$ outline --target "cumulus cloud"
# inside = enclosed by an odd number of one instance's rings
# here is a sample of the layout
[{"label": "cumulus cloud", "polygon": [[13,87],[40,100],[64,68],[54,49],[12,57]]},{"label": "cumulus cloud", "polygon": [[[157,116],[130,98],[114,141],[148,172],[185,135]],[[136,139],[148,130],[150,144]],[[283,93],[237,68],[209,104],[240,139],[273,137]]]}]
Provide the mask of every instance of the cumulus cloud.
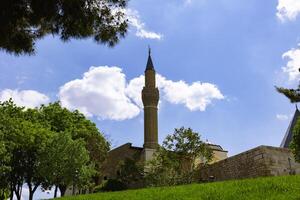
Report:
[{"label": "cumulus cloud", "polygon": [[77,109],[79,110],[88,116],[95,116],[101,119],[105,119],[122,120],[132,118],[138,115],[140,111],[139,107],[132,102],[125,94],[126,82],[125,75],[120,68],[116,67],[100,66],[102,67],[92,67],[85,73],[81,79],[77,79],[69,82],[65,84],[61,87],[58,95],[61,102],[63,106],[72,109]]},{"label": "cumulus cloud", "polygon": [[283,72],[287,74],[289,78],[290,82],[291,81],[299,80],[300,76],[299,70],[300,66],[300,49],[298,48],[294,49],[294,48],[284,53],[282,57],[288,59],[286,66],[282,67]]},{"label": "cumulus cloud", "polygon": [[276,118],[281,121],[285,121],[289,119],[290,118],[286,115],[282,114],[278,114],[277,113]]},{"label": "cumulus cloud", "polygon": [[[131,79],[127,84],[125,75],[120,68],[116,67],[100,66],[98,67],[92,67],[85,73],[81,79],[72,80],[61,87],[58,96],[63,106],[72,109],[78,109],[86,115],[89,116],[95,116],[101,119],[123,120],[133,118],[139,114],[143,107],[141,96],[141,91],[144,85],[144,75]],[[204,111],[207,106],[211,104],[213,100],[224,99],[224,97],[216,85],[209,83],[204,83],[196,82],[189,84],[183,81],[175,81],[169,80],[158,74],[157,77],[157,84],[160,91],[161,101],[166,101],[173,104],[182,104],[190,110],[193,111]]]},{"label": "cumulus cloud", "polygon": [[[189,84],[182,80],[178,81],[173,81],[167,79],[161,75],[157,74],[156,78],[157,80],[157,86],[160,91],[161,99],[173,104],[182,104],[190,110],[193,111],[205,111],[206,107],[212,103],[212,100],[220,100],[225,98],[216,85],[210,83],[206,83],[196,82]],[[138,105],[142,106],[140,95],[141,90],[144,83],[144,76],[142,76],[132,79],[129,83],[127,90],[129,97],[133,99]]]},{"label": "cumulus cloud", "polygon": [[42,104],[47,104],[49,101],[50,100],[48,96],[46,96],[46,95],[34,90],[16,90],[7,89],[0,91],[0,101],[2,102],[10,99],[11,97],[15,104],[22,106],[29,108],[32,108],[40,106]]},{"label": "cumulus cloud", "polygon": [[276,16],[283,22],[285,22],[287,20],[295,20],[298,15],[299,15],[300,11],[300,1],[298,0],[278,0],[277,11]]},{"label": "cumulus cloud", "polygon": [[140,18],[140,16],[137,10],[129,9],[124,10],[124,11],[127,17],[128,21],[129,24],[136,29],[136,33],[135,34],[137,37],[149,39],[158,39],[158,40],[162,39],[163,35],[162,34],[147,30],[146,31],[145,25],[146,24],[142,22]]}]

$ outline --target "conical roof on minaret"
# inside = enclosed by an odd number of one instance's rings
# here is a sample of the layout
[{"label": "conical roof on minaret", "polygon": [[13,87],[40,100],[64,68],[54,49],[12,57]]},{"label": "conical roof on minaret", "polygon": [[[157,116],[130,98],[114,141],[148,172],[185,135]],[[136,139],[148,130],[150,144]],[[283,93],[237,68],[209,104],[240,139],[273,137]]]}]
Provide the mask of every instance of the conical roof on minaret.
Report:
[{"label": "conical roof on minaret", "polygon": [[149,48],[148,59],[146,67],[146,71],[149,70],[154,70],[154,68],[151,56],[151,50],[149,46]]},{"label": "conical roof on minaret", "polygon": [[293,136],[293,130],[296,125],[296,123],[298,119],[300,116],[300,111],[299,111],[297,106],[296,105],[296,110],[294,114],[293,118],[290,123],[285,135],[281,143],[280,147],[285,148],[289,148],[289,146],[292,140]]}]

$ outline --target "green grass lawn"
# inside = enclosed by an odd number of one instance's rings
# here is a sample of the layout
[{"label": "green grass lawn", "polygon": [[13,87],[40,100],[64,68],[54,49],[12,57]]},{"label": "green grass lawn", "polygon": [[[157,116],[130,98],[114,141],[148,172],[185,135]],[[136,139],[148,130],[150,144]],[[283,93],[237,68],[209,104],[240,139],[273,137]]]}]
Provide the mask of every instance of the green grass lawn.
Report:
[{"label": "green grass lawn", "polygon": [[134,190],[130,190],[119,192],[114,192],[100,193],[85,195],[61,198],[61,200],[217,200],[221,199],[230,200],[263,200],[267,199],[278,200],[300,200],[300,176],[285,176],[281,177],[272,177],[243,180],[219,182],[202,184],[195,184],[171,187],[163,187]]}]

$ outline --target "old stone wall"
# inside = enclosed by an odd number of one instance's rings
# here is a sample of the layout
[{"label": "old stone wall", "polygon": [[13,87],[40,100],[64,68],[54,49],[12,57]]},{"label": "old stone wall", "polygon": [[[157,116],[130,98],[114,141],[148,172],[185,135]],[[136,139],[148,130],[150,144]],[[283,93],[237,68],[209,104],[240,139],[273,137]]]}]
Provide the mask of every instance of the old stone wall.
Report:
[{"label": "old stone wall", "polygon": [[260,146],[255,148],[231,157],[201,168],[199,172],[199,179],[205,181],[214,180],[218,181],[225,180],[236,179],[251,178],[265,176],[273,176],[293,174],[300,174],[300,164],[296,163],[290,150],[285,148],[272,147],[268,146]]},{"label": "old stone wall", "polygon": [[131,143],[127,143],[123,145],[116,148],[112,150],[108,153],[108,156],[104,164],[102,169],[103,173],[103,178],[104,180],[116,178],[118,168],[122,161],[123,161],[127,158],[132,159],[134,159],[138,161],[142,159],[143,148],[135,147],[133,147]]}]

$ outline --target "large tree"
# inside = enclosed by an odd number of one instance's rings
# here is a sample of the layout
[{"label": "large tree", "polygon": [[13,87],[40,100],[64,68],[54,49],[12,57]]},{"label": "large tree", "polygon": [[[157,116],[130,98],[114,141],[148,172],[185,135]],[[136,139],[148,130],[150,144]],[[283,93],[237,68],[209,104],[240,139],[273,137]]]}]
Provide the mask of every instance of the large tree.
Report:
[{"label": "large tree", "polygon": [[157,151],[154,156],[154,157],[146,167],[146,178],[147,184],[156,186],[171,185],[184,184],[193,182],[195,173],[198,169],[201,162],[209,162],[212,156],[212,152],[208,145],[202,141],[199,134],[195,132],[190,128],[180,127],[182,128],[175,129],[174,133],[167,136],[163,142],[163,145]]},{"label": "large tree", "polygon": [[54,102],[46,106],[44,105],[39,108],[43,118],[42,121],[47,122],[49,125],[52,131],[59,133],[70,133],[73,140],[74,139],[82,139],[85,141],[86,147],[89,153],[90,158],[96,166],[96,168],[100,170],[102,164],[105,159],[110,148],[110,143],[106,139],[104,135],[100,132],[94,123],[87,119],[83,114],[76,110],[75,111],[71,111],[65,108],[63,108],[59,102]]},{"label": "large tree", "polygon": [[[67,109],[62,107],[59,102],[51,103],[46,106],[42,106],[39,110],[43,119],[41,120],[48,123],[51,130],[57,133],[64,135],[62,138],[70,136],[72,140],[83,140],[85,148],[88,152],[89,162],[85,169],[84,168],[83,174],[88,175],[92,174],[90,169],[92,165],[94,169],[93,177],[94,184],[98,184],[102,165],[107,155],[110,146],[109,142],[105,139],[104,135],[99,131],[95,124],[90,121],[91,120],[86,119],[84,115],[77,111],[71,111]],[[85,188],[88,184],[88,181],[86,181],[86,176],[80,176],[79,180],[78,185]],[[64,192],[68,184],[61,184],[59,188]],[[63,148],[63,144],[61,142],[57,142],[57,145],[62,145],[61,147]],[[60,148],[59,146],[56,148]],[[81,154],[77,155],[80,156]]]},{"label": "large tree", "polygon": [[21,199],[22,187],[26,183],[29,189],[29,199],[33,198],[34,193],[41,184],[43,187],[58,186],[63,194],[68,186],[73,185],[80,189],[89,189],[96,182],[92,178],[96,177],[95,172],[99,170],[109,148],[109,144],[93,123],[87,119],[77,111],[73,112],[61,107],[58,102],[37,108],[33,109],[28,109],[16,106],[11,99],[10,101],[0,103],[0,159],[0,199],[3,199],[9,191],[11,199],[15,193],[17,199]]},{"label": "large tree", "polygon": [[55,185],[55,198],[57,194],[57,188],[59,188],[61,192],[61,196],[64,196],[65,192],[68,187],[72,185],[77,186],[81,183],[80,179],[81,180],[85,179],[90,180],[92,175],[94,171],[93,166],[90,166],[89,160],[90,161],[88,152],[85,147],[85,143],[83,139],[73,140],[70,133],[66,133],[62,134],[56,134],[53,141],[49,145],[44,153],[41,165],[40,170],[46,178],[47,182],[44,182],[44,187],[47,186]]},{"label": "large tree", "polygon": [[9,182],[12,196],[14,192],[18,200],[21,199],[21,195],[22,187],[25,182],[28,186],[29,192],[29,200],[33,199],[33,195],[37,188],[44,180],[43,174],[39,173],[41,160],[41,156],[44,152],[51,138],[52,133],[46,128],[35,120],[31,120],[31,117],[35,119],[36,113],[32,112],[28,113],[23,107],[16,106],[12,101],[1,103],[0,110],[1,123],[0,130],[3,135],[1,142],[7,145],[6,152],[9,157],[9,167],[10,171],[4,175],[6,178],[1,180]]},{"label": "large tree", "polygon": [[127,22],[124,10],[128,0],[2,0],[0,6],[0,49],[10,53],[19,54],[31,54],[35,52],[35,44],[36,40],[40,39],[49,34],[58,35],[63,41],[67,41],[71,39],[77,39],[93,37],[96,42],[112,46],[116,44],[120,38],[125,36],[127,29]]}]

